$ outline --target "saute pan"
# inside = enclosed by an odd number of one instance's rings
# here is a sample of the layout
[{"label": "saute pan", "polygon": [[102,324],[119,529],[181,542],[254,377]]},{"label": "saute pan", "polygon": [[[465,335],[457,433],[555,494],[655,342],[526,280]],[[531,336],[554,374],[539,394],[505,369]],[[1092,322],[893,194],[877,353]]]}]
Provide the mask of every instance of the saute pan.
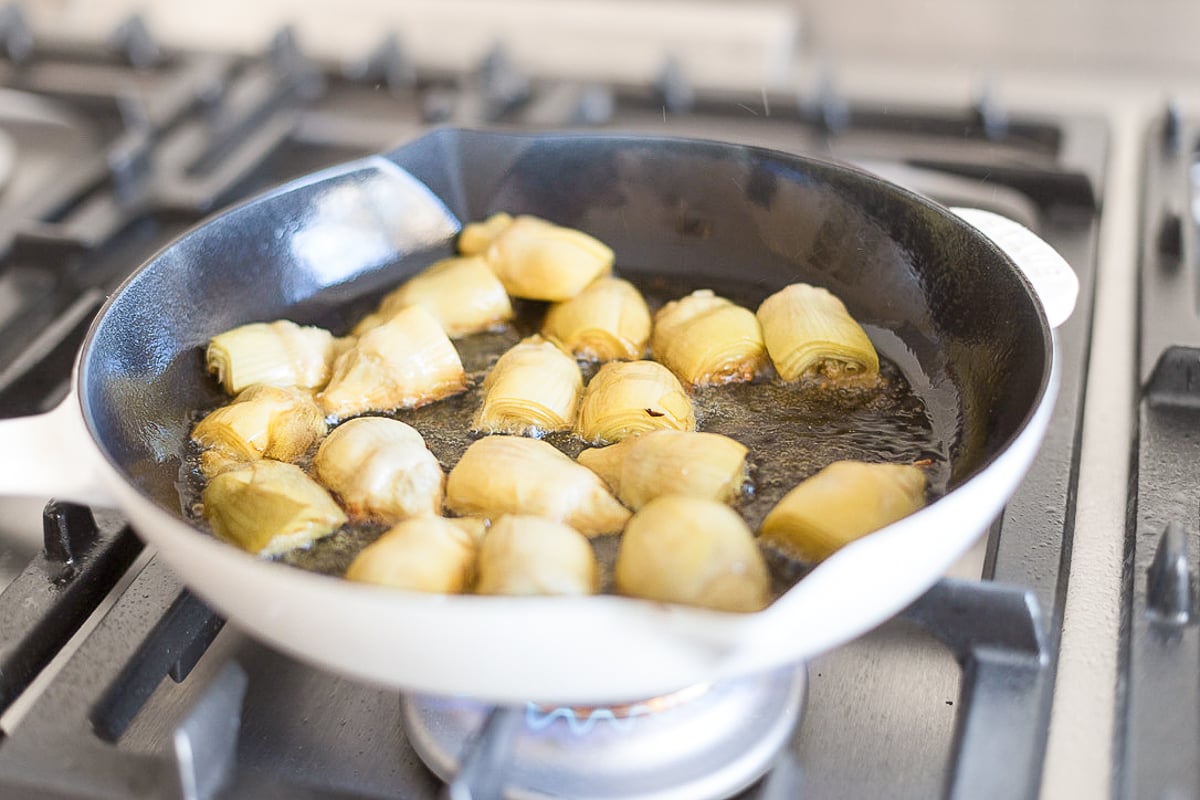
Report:
[{"label": "saute pan", "polygon": [[[120,507],[138,532],[195,592],[241,629],[309,662],[382,685],[504,702],[609,702],[635,699],[805,659],[868,631],[918,597],[988,528],[1025,473],[1045,431],[1058,384],[1052,326],[1069,316],[1076,286],[1069,268],[1033,234],[986,213],[963,217],[852,167],[742,146],[618,135],[513,135],[445,129],[385,154],[317,173],[222,212],[181,237],[149,260],[108,300],[82,347],[70,396],[50,414],[0,424],[1,490]],[[282,318],[310,320],[391,284],[451,250],[461,224],[499,210],[534,214],[590,232],[614,247],[617,265],[645,265],[700,280],[735,276],[770,291],[797,280],[819,283],[838,293],[917,387],[950,391],[949,491],[922,511],[834,554],[761,613],[737,615],[608,596],[572,599],[427,596],[361,585],[255,558],[191,526],[178,487],[192,413],[221,401],[200,354],[210,336],[244,322]],[[1007,249],[1041,288],[1044,304]]]}]

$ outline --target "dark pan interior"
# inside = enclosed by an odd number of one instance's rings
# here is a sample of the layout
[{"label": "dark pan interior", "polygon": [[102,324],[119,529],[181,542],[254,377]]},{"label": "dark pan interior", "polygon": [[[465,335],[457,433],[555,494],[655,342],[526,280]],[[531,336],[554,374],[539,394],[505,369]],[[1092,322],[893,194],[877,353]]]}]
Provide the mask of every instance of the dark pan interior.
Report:
[{"label": "dark pan interior", "polygon": [[[1051,334],[1027,284],[998,250],[942,208],[848,167],[742,146],[645,137],[572,135],[522,136],[446,129],[423,137],[385,157],[421,180],[464,222],[501,210],[538,215],[589,232],[613,246],[620,268],[727,280],[731,275],[768,293],[797,279],[817,283],[837,293],[906,372],[946,431],[952,463],[951,487],[981,468],[1017,435],[1046,390]],[[401,175],[381,158],[322,173],[223,212],[167,247],[128,281],[109,303],[85,344],[80,376],[81,399],[91,430],[109,459],[155,503],[180,514],[178,480],[193,411],[213,406],[221,397],[203,370],[203,346],[213,334],[245,322],[282,318],[344,326],[377,292],[451,249],[452,240],[412,232]]]}]

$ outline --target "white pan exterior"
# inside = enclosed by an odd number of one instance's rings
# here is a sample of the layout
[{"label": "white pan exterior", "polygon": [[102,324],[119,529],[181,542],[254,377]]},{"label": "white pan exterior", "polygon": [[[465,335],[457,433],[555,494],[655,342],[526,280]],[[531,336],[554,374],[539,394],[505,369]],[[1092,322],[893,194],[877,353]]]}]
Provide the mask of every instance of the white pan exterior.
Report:
[{"label": "white pan exterior", "polygon": [[[738,615],[612,596],[573,598],[520,598],[425,595],[353,583],[258,559],[204,534],[153,504],[106,462],[87,432],[76,393],[50,414],[0,423],[0,445],[13,457],[0,460],[0,493],[56,497],[123,509],[136,530],[191,589],[241,630],[305,661],[365,681],[399,689],[472,697],[499,703],[547,702],[598,703],[635,700],[690,686],[807,659],[867,632],[914,601],[985,533],[1025,475],[1046,432],[1059,386],[1059,355],[1055,347],[1048,388],[1029,422],[1009,447],[972,478],[921,511],[837,552],[761,613]],[[1023,270],[1050,275],[1049,280],[1033,278],[1054,325],[1068,317],[1078,286],[1068,266],[1046,244],[1006,219],[996,226],[984,216],[966,217],[1011,254],[1024,260]]]}]

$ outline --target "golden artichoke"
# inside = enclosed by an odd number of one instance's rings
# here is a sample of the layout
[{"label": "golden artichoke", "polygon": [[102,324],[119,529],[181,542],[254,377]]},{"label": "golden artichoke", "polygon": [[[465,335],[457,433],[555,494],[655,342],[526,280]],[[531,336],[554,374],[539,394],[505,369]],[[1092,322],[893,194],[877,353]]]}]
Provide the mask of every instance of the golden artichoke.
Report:
[{"label": "golden artichoke", "polygon": [[729,503],[737,499],[747,477],[746,461],[748,449],[736,440],[714,433],[659,429],[626,438],[616,444],[583,450],[576,460],[599,474],[622,503],[636,511],[658,496],[673,494],[704,498]]},{"label": "golden artichoke", "polygon": [[473,430],[492,433],[530,434],[536,436],[549,432],[570,429],[574,424],[578,402],[583,386],[582,376],[577,362],[553,343],[535,335],[524,340],[503,354],[489,373],[483,384],[484,398],[471,426]]},{"label": "golden artichoke", "polygon": [[536,516],[508,515],[497,519],[485,536],[480,547],[476,593],[490,595],[577,595],[594,593],[598,586],[598,568],[592,548],[586,538],[568,525]]},{"label": "golden artichoke", "polygon": [[651,348],[654,358],[669,367],[686,386],[710,385],[751,380],[766,367],[768,360],[759,323],[754,313],[714,294],[711,290],[699,290],[683,298],[668,303],[655,314]]},{"label": "golden artichoke", "polygon": [[316,390],[325,385],[338,350],[334,337],[329,331],[313,326],[301,326],[287,320],[245,324],[213,337],[206,350],[206,362],[209,373],[214,373],[227,393],[236,394],[255,383]]},{"label": "golden artichoke", "polygon": [[770,580],[766,564],[746,523],[728,506],[712,500],[674,495],[656,498],[634,514],[623,534],[615,568],[615,584],[619,593],[654,600],[700,606],[726,611],[750,612],[762,609],[769,601]]},{"label": "golden artichoke", "polygon": [[480,255],[484,253],[497,236],[511,225],[514,217],[502,211],[489,216],[485,221],[470,223],[464,226],[458,238],[458,251],[464,255]]},{"label": "golden artichoke", "polygon": [[202,493],[203,512],[217,536],[257,555],[274,556],[291,549],[307,547],[314,541],[334,532],[347,521],[346,515],[329,494],[297,466],[268,459],[262,459],[223,472],[213,477]]},{"label": "golden artichoke", "polygon": [[764,519],[760,531],[761,539],[786,551],[806,562],[821,561],[846,544],[886,526],[920,509],[925,503],[926,475],[919,466],[904,464],[884,464],[853,461],[841,461],[833,463],[798,485],[782,498]]},{"label": "golden artichoke", "polygon": [[561,301],[574,297],[593,281],[610,273],[614,256],[612,250],[596,239],[578,230],[559,226],[535,217],[519,216],[491,241],[486,252],[487,261],[510,295],[534,300]]},{"label": "golden artichoke", "polygon": [[600,368],[585,389],[576,421],[576,431],[585,441],[595,444],[618,441],[630,435],[660,428],[680,430],[695,430],[696,420],[691,400],[672,372],[662,365],[651,361],[609,362]]},{"label": "golden artichoke", "polygon": [[841,300],[825,289],[798,282],[786,287],[763,301],[757,312],[767,350],[781,378],[786,381],[792,381],[809,374],[820,374],[833,378],[878,374],[879,369],[878,356],[867,334],[851,316]]},{"label": "golden artichoke", "polygon": [[436,318],[449,337],[455,338],[494,328],[513,318],[513,309],[505,289],[481,256],[443,259],[411,278],[383,298],[377,310],[360,321],[352,333],[358,336],[388,321],[405,308],[416,305],[422,306]]},{"label": "golden artichoke", "polygon": [[239,393],[230,403],[211,412],[194,427],[191,438],[203,449],[200,459],[201,471],[208,477],[234,465],[265,458],[291,462],[299,459],[327,430],[324,414],[308,392],[293,388],[256,384]]},{"label": "golden artichoke", "polygon": [[347,421],[335,429],[322,443],[313,462],[314,476],[337,496],[351,515],[372,517],[392,522],[410,517],[440,514],[445,478],[437,458],[428,450],[420,432],[401,421],[380,417],[362,417]]},{"label": "golden artichoke", "polygon": [[418,592],[441,593],[459,593],[468,590],[473,577],[482,530],[476,533],[471,525],[460,524],[459,520],[433,516],[407,519],[393,527],[358,554],[345,573],[346,579]]},{"label": "golden artichoke", "polygon": [[634,360],[643,356],[651,331],[651,317],[646,302],[637,288],[627,281],[616,278],[600,278],[573,298],[551,306],[544,319],[541,333],[557,342],[577,357],[593,361]]},{"label": "golden artichoke", "polygon": [[335,361],[332,375],[324,391],[317,395],[317,400],[328,416],[343,418],[371,411],[384,411],[418,407],[466,390],[467,379],[457,352],[435,317],[422,306],[412,306],[401,311],[385,323],[365,333],[354,346]]},{"label": "golden artichoke", "polygon": [[612,496],[600,477],[544,441],[522,437],[495,435],[485,437],[470,445],[447,479],[445,505],[451,511],[458,514],[482,516],[493,521],[506,514],[533,515],[564,522],[588,536],[618,532],[631,514]]}]

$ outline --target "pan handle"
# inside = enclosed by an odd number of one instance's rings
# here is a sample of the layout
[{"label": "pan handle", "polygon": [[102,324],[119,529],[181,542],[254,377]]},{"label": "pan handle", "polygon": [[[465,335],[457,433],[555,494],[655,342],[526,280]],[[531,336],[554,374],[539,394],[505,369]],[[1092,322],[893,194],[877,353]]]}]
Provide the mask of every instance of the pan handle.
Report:
[{"label": "pan handle", "polygon": [[989,211],[972,208],[952,207],[950,210],[991,240],[1012,259],[1032,285],[1052,328],[1057,328],[1069,318],[1074,309],[1079,291],[1079,281],[1071,267],[1055,249],[1024,226],[1007,218]]},{"label": "pan handle", "polygon": [[114,507],[116,502],[103,479],[105,467],[83,420],[77,395],[73,389],[60,404],[50,411],[40,415],[0,420],[0,475],[0,496],[51,498],[103,507]]}]

